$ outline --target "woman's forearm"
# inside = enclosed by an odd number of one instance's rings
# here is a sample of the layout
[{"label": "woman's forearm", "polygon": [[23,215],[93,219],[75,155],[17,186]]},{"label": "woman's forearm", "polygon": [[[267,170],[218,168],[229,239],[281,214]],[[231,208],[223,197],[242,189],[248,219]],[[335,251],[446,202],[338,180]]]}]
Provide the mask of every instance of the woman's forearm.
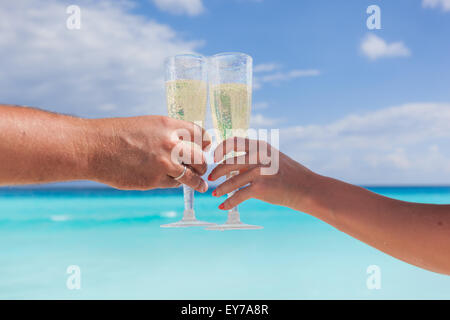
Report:
[{"label": "woman's forearm", "polygon": [[[359,187],[317,174],[270,146],[270,154],[275,156],[273,162],[279,168],[275,174],[267,175],[262,174],[262,169],[267,164],[239,164],[235,158],[233,164],[221,163],[211,172],[209,179],[213,181],[234,171],[241,172],[217,187],[213,194],[218,197],[237,190],[232,196],[227,198],[218,208],[228,210],[251,198],[259,199],[277,205],[286,206],[312,215],[348,234],[386,253],[411,264],[433,271],[450,275],[450,205],[442,205],[411,203],[388,198]],[[219,144],[215,152],[215,161],[221,161],[225,152],[240,144],[246,146],[246,152],[255,153],[260,151],[250,150],[251,141],[243,138],[231,138]],[[264,146],[262,156],[268,152],[264,141],[257,144]]]},{"label": "woman's forearm", "polygon": [[[337,180],[317,175],[310,194],[311,198],[308,212],[344,232],[392,256],[404,261],[435,272],[450,274],[450,205],[442,205],[411,203],[388,198],[359,187]],[[306,208],[303,202],[302,211]]]},{"label": "woman's forearm", "polygon": [[0,185],[7,185],[51,182],[87,179],[88,165],[88,152],[87,135],[90,130],[86,120],[78,118],[51,113],[31,108],[0,105]]}]

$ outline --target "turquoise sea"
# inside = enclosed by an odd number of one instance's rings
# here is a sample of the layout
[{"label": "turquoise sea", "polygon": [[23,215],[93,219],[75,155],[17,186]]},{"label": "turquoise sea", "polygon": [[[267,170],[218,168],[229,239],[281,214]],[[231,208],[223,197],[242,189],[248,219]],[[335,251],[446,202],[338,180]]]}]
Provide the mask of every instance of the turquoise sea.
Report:
[{"label": "turquoise sea", "polygon": [[[0,188],[0,298],[23,299],[299,299],[450,299],[450,277],[422,270],[386,255],[340,232],[320,221],[307,215],[254,200],[240,206],[243,221],[264,226],[263,230],[217,232],[194,228],[182,229],[161,229],[160,225],[180,219],[183,207],[182,190],[141,192],[126,192],[100,188],[84,189],[22,189]],[[403,200],[419,202],[450,203],[450,187],[372,187],[372,191]],[[216,208],[221,202],[209,194],[196,195],[196,210],[198,218],[215,222],[225,222],[225,215]],[[377,265],[381,272],[381,290],[369,290],[366,285],[367,269],[371,265]],[[69,276],[66,272],[69,265],[80,266],[81,289],[69,290],[65,284]]]}]

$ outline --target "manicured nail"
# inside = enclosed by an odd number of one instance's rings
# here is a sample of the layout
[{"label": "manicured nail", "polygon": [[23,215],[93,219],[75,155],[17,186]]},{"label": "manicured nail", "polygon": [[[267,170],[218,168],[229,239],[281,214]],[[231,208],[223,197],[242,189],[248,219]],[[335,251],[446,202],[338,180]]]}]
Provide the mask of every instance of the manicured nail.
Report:
[{"label": "manicured nail", "polygon": [[212,181],[211,174],[207,176],[209,177],[207,179],[210,181]]},{"label": "manicured nail", "polygon": [[212,194],[215,198],[217,195],[217,193],[215,189],[212,193]]},{"label": "manicured nail", "polygon": [[224,204],[222,204],[224,203],[220,204],[218,208],[222,210],[224,210]]}]

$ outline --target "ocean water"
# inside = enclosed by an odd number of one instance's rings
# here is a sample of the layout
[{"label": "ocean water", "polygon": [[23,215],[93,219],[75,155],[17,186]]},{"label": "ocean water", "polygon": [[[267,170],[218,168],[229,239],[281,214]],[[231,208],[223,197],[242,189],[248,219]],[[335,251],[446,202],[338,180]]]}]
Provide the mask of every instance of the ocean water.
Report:
[{"label": "ocean water", "polygon": [[[241,217],[244,222],[265,226],[263,230],[235,231],[206,231],[201,228],[163,229],[158,226],[180,219],[183,207],[182,191],[123,192],[107,189],[20,189],[0,188],[0,299],[23,299],[283,299],[450,299],[450,277],[419,269],[382,253],[305,214],[253,200],[240,206]],[[432,187],[386,188],[378,187],[371,190],[384,195],[408,201],[438,203],[450,203],[450,187]],[[225,221],[226,216],[216,208],[221,202],[209,194],[196,195],[196,210],[198,218],[219,223]],[[381,270],[381,289],[372,291],[367,288],[367,268],[376,264]],[[69,275],[66,271],[70,265],[80,266],[81,289],[69,290],[66,284]]]}]

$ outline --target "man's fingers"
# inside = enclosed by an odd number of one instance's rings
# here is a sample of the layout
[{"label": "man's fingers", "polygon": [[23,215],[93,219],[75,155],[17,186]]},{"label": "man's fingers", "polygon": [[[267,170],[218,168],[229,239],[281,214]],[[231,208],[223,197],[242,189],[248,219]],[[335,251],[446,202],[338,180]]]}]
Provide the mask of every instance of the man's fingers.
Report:
[{"label": "man's fingers", "polygon": [[253,197],[252,194],[253,192],[251,184],[249,187],[247,187],[243,188],[236,192],[233,196],[229,198],[219,206],[220,209],[225,210],[229,210],[235,207],[245,201]]},{"label": "man's fingers", "polygon": [[202,164],[192,164],[188,165],[200,176],[202,176],[206,173],[207,169],[207,166],[206,162]]},{"label": "man's fingers", "polygon": [[180,182],[184,184],[189,186],[199,192],[203,193],[207,191],[208,187],[207,183],[199,176],[195,173],[188,167],[184,176],[178,180]]},{"label": "man's fingers", "polygon": [[252,169],[240,174],[234,176],[228,179],[220,185],[214,190],[213,195],[219,197],[223,195],[231,192],[252,182],[255,178],[259,176],[260,172],[260,167],[256,167]]},{"label": "man's fingers", "polygon": [[203,193],[207,191],[208,187],[207,183],[197,174],[190,167],[179,164],[174,165],[174,170],[168,174],[175,179],[181,175],[183,176],[176,181],[189,186],[197,191]]},{"label": "man's fingers", "polygon": [[176,163],[182,163],[191,167],[195,172],[201,176],[205,174],[207,170],[207,165],[206,160],[202,151],[199,146],[190,142],[182,141],[172,150],[171,160]]},{"label": "man's fingers", "polygon": [[176,133],[179,139],[185,141],[189,141],[194,143],[200,146],[202,150],[206,150],[210,147],[212,139],[210,135],[200,126],[192,122],[175,119],[173,119],[176,127]]},{"label": "man's fingers", "polygon": [[172,168],[170,169],[169,176],[176,178],[180,177],[178,180],[179,182],[189,186],[202,193],[207,191],[208,187],[207,183],[199,176],[202,175],[207,171],[207,165],[203,153],[198,146],[190,142],[182,141],[177,144],[177,146],[172,150],[171,157]]},{"label": "man's fingers", "polygon": [[163,178],[162,178],[159,184],[159,187],[164,188],[175,188],[180,186],[181,184],[180,182],[172,178],[172,177],[167,176]]}]

